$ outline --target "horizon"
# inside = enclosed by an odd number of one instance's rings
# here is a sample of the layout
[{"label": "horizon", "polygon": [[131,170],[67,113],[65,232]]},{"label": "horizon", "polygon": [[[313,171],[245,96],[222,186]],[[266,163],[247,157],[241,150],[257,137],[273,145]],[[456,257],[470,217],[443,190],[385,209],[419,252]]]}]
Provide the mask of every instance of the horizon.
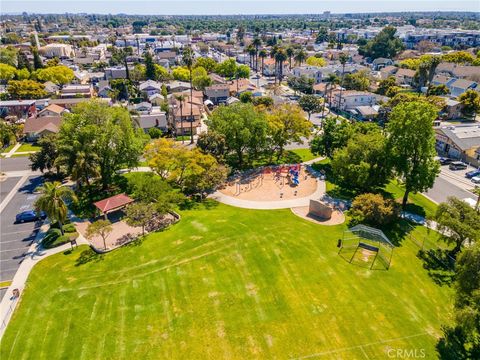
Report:
[{"label": "horizon", "polygon": [[[92,1],[75,2],[51,0],[47,1],[35,0],[26,1],[20,0],[3,0],[0,10],[2,15],[16,15],[26,12],[32,14],[102,14],[142,16],[148,15],[157,16],[180,16],[197,15],[201,16],[268,15],[314,15],[329,11],[333,14],[360,13],[388,13],[443,12],[480,12],[480,2],[472,0],[452,1],[439,0],[437,1],[431,0],[417,1],[413,0],[391,1],[373,0],[321,1],[323,2],[309,0],[293,1],[283,0],[247,1],[239,2],[231,0],[220,1],[214,0],[183,0],[175,1],[153,0],[149,1],[109,0],[100,2]],[[408,3],[408,9],[405,8]]]}]

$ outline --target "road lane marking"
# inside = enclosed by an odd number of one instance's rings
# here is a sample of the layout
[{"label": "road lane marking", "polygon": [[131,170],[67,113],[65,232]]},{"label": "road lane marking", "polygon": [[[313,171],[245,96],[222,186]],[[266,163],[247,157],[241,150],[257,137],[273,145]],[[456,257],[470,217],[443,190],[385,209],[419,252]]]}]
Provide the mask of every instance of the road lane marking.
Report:
[{"label": "road lane marking", "polygon": [[0,213],[3,212],[3,211],[8,204],[15,195],[20,187],[25,183],[29,176],[25,175],[21,177],[21,178],[14,187],[4,199],[1,203],[0,206]]}]

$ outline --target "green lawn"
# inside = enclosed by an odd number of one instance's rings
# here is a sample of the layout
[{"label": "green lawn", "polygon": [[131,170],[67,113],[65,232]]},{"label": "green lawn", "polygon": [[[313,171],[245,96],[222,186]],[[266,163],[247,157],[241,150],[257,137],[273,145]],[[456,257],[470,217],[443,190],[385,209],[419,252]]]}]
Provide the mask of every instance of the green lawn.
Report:
[{"label": "green lawn", "polygon": [[34,151],[38,151],[42,148],[39,146],[38,146],[28,143],[23,143],[16,152],[21,152]]},{"label": "green lawn", "polygon": [[293,153],[299,156],[302,162],[308,161],[314,159],[318,157],[311,152],[309,148],[304,148],[306,149],[297,149],[289,150],[290,153]]},{"label": "green lawn", "polygon": [[58,254],[41,261],[32,271],[20,304],[0,345],[0,359],[260,359],[271,358],[284,359],[319,354],[318,359],[386,359],[388,349],[424,349],[427,359],[435,359],[436,338],[441,334],[441,326],[450,320],[452,291],[449,287],[436,285],[416,256],[418,249],[410,240],[404,240],[394,252],[392,266],[388,271],[373,270],[350,264],[337,255],[336,240],[342,236],[344,226],[326,227],[298,218],[288,210],[268,211],[245,210],[214,203],[206,207],[182,211],[182,221],[165,231],[149,235],[142,243],[130,245],[103,256],[94,255],[84,246],[69,254]]}]

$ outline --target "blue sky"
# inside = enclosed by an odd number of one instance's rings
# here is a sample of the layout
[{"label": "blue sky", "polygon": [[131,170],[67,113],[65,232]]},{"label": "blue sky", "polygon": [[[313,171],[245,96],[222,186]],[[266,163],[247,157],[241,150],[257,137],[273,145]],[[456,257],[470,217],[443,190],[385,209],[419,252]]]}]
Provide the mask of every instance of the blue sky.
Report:
[{"label": "blue sky", "polygon": [[153,0],[147,1],[107,0],[101,1],[79,0],[48,1],[36,0],[25,1],[21,0],[0,0],[0,13],[20,13],[24,11],[32,13],[61,13],[66,12],[107,13],[148,14],[152,15],[193,14],[268,14],[319,13],[330,11],[334,13],[374,12],[391,11],[480,11],[480,0],[474,0],[374,0],[339,0],[335,1],[295,0],[232,0],[214,1],[192,0]]}]

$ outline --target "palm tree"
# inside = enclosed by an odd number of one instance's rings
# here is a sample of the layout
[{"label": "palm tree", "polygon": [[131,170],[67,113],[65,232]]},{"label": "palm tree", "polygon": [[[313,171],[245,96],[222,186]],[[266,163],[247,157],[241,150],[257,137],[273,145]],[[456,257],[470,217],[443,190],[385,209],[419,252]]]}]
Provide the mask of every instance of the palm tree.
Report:
[{"label": "palm tree", "polygon": [[34,207],[37,212],[45,212],[52,223],[58,222],[59,224],[62,235],[63,235],[63,223],[66,222],[68,209],[65,201],[75,199],[75,194],[69,187],[63,186],[60,182],[57,181],[53,182],[47,182],[35,190],[41,194],[35,202]]},{"label": "palm tree", "polygon": [[307,56],[306,52],[302,48],[295,54],[294,59],[297,63],[300,67],[305,60],[306,60]]},{"label": "palm tree", "polygon": [[259,37],[255,37],[252,42],[252,44],[255,48],[255,71],[258,72],[258,59],[259,47],[261,46],[262,42],[262,41]]},{"label": "palm tree", "polygon": [[91,177],[98,177],[99,173],[97,164],[99,159],[97,154],[89,150],[82,149],[76,153],[76,158],[71,171],[71,176],[72,180],[77,181],[77,183],[81,185],[84,181],[89,187]]},{"label": "palm tree", "polygon": [[345,66],[346,62],[347,62],[349,57],[348,56],[346,53],[341,53],[339,57],[339,60],[342,65],[342,70],[341,85],[339,97],[338,107],[342,106],[341,105],[342,95],[342,91],[344,82]]},{"label": "palm tree", "polygon": [[275,72],[277,77],[278,74],[279,84],[281,84],[283,77],[283,65],[284,63],[287,59],[287,55],[285,49],[281,48],[279,48],[275,55],[276,70]]},{"label": "palm tree", "polygon": [[[194,59],[194,54],[192,49],[189,45],[188,47],[184,48],[182,55],[182,60],[189,70],[190,90],[190,143],[193,144],[193,95],[192,74],[192,70]],[[182,131],[182,136],[183,136],[183,132]],[[182,143],[183,141],[183,137],[182,138]]]},{"label": "palm tree", "polygon": [[184,143],[183,132],[183,104],[186,98],[187,97],[183,94],[178,94],[174,96],[175,98],[179,103],[180,111],[180,124],[182,140],[182,143]]},{"label": "palm tree", "polygon": [[261,72],[263,76],[264,68],[264,61],[267,56],[267,51],[264,49],[260,50],[258,57],[259,56],[261,59]]},{"label": "palm tree", "polygon": [[255,48],[251,45],[250,45],[246,48],[246,52],[249,54],[250,68],[252,68],[253,70],[255,59],[255,52],[256,52]]},{"label": "palm tree", "polygon": [[290,46],[286,49],[286,53],[289,59],[289,68],[291,71],[292,67],[292,58],[294,54],[294,49]]}]

